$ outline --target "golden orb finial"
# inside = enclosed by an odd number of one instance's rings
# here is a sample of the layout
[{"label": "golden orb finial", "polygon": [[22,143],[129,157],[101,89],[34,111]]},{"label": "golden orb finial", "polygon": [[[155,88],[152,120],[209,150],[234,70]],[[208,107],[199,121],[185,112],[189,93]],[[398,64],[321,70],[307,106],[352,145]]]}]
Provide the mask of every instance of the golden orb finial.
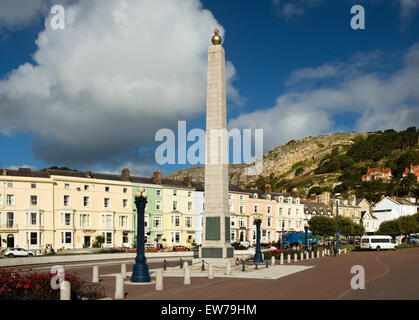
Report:
[{"label": "golden orb finial", "polygon": [[214,36],[212,37],[212,41],[213,45],[220,45],[222,41],[222,39],[220,35],[219,37],[219,32],[218,28],[215,28],[214,32]]}]

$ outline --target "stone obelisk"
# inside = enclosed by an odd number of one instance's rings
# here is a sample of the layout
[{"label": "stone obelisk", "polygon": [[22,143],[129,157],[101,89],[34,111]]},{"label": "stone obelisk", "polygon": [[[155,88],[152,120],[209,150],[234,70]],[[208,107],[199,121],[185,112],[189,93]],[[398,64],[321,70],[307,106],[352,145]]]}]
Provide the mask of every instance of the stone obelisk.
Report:
[{"label": "stone obelisk", "polygon": [[212,41],[213,45],[208,48],[207,95],[206,136],[205,192],[205,205],[203,217],[203,242],[199,252],[200,258],[214,265],[226,266],[227,261],[233,262],[234,256],[234,252],[230,240],[229,188],[228,175],[228,165],[227,134],[226,95],[225,51],[221,44],[222,40],[218,33],[218,29],[215,29]]}]

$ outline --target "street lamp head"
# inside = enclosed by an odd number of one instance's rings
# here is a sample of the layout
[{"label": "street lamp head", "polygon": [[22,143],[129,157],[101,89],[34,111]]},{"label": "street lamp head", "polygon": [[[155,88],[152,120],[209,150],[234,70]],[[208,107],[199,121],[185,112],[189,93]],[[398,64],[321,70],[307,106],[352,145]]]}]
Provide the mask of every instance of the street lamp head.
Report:
[{"label": "street lamp head", "polygon": [[142,187],[139,187],[138,190],[138,192],[142,193],[146,190]]},{"label": "street lamp head", "polygon": [[148,194],[145,190],[142,194],[142,197],[146,199],[147,199],[148,195]]},{"label": "street lamp head", "polygon": [[142,192],[141,192],[138,190],[135,194],[134,196],[137,200],[137,198],[141,198],[142,196]]}]

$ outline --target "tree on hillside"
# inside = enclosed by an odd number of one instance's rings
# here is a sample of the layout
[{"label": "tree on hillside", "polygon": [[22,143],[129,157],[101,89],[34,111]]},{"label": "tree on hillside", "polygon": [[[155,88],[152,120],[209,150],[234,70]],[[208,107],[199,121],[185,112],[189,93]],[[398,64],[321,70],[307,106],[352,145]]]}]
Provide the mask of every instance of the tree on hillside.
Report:
[{"label": "tree on hillside", "polygon": [[394,238],[399,235],[401,234],[400,228],[399,221],[395,220],[385,221],[381,223],[379,229],[376,233],[376,234],[381,235],[389,235],[393,237]]},{"label": "tree on hillside", "polygon": [[402,216],[397,219],[400,227],[400,233],[405,236],[406,242],[408,241],[409,235],[416,232],[417,230],[417,222],[416,217],[412,216]]},{"label": "tree on hillside", "polygon": [[314,234],[323,237],[333,236],[335,232],[335,228],[334,219],[326,216],[317,215],[317,216],[312,217],[308,222],[310,231]]}]

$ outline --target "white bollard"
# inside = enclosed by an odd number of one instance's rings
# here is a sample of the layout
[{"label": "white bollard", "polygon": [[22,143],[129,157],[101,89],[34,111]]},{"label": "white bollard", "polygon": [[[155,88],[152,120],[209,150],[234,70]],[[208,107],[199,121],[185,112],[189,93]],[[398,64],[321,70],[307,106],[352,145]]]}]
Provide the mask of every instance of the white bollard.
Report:
[{"label": "white bollard", "polygon": [[298,257],[296,253],[294,253],[294,262],[298,262]]},{"label": "white bollard", "polygon": [[306,257],[305,257],[307,261],[309,258],[309,254],[310,253],[306,252]]},{"label": "white bollard", "polygon": [[322,257],[325,257],[325,250],[322,250]]},{"label": "white bollard", "polygon": [[191,284],[190,273],[189,266],[187,262],[185,262],[184,265],[183,270],[184,268],[184,283],[185,285],[189,285]]},{"label": "white bollard", "polygon": [[69,281],[65,281],[60,284],[60,300],[71,300],[71,284]]},{"label": "white bollard", "polygon": [[338,251],[338,255],[341,255],[341,249],[339,247]]},{"label": "white bollard", "polygon": [[304,259],[304,254],[302,251],[300,254],[300,261],[303,261]]},{"label": "white bollard", "polygon": [[115,299],[124,299],[125,295],[124,292],[124,279],[122,275],[120,274],[119,273],[116,277],[116,282],[115,295]]},{"label": "white bollard", "polygon": [[160,269],[156,271],[156,283],[155,290],[160,291],[164,290],[163,289],[163,271]]},{"label": "white bollard", "polygon": [[317,251],[317,258],[320,258],[320,251]]},{"label": "white bollard", "polygon": [[284,257],[283,253],[281,253],[280,258],[280,265],[283,265],[284,263]]},{"label": "white bollard", "polygon": [[275,256],[272,256],[271,259],[271,266],[274,266],[275,264]]},{"label": "white bollard", "polygon": [[314,252],[311,252],[311,259],[314,259]]},{"label": "white bollard", "polygon": [[121,274],[124,279],[126,278],[126,264],[122,264],[121,267]]},{"label": "white bollard", "polygon": [[344,251],[345,254],[347,254],[347,248],[345,248]]},{"label": "white bollard", "polygon": [[287,264],[290,264],[291,262],[291,256],[289,253],[287,256]]},{"label": "white bollard", "polygon": [[231,275],[231,266],[229,260],[226,265],[226,275]]},{"label": "white bollard", "polygon": [[98,283],[99,281],[99,270],[98,266],[94,266],[93,269],[93,278],[92,282],[94,283]]},{"label": "white bollard", "polygon": [[210,264],[208,270],[208,279],[214,279],[214,276],[213,265]]}]

